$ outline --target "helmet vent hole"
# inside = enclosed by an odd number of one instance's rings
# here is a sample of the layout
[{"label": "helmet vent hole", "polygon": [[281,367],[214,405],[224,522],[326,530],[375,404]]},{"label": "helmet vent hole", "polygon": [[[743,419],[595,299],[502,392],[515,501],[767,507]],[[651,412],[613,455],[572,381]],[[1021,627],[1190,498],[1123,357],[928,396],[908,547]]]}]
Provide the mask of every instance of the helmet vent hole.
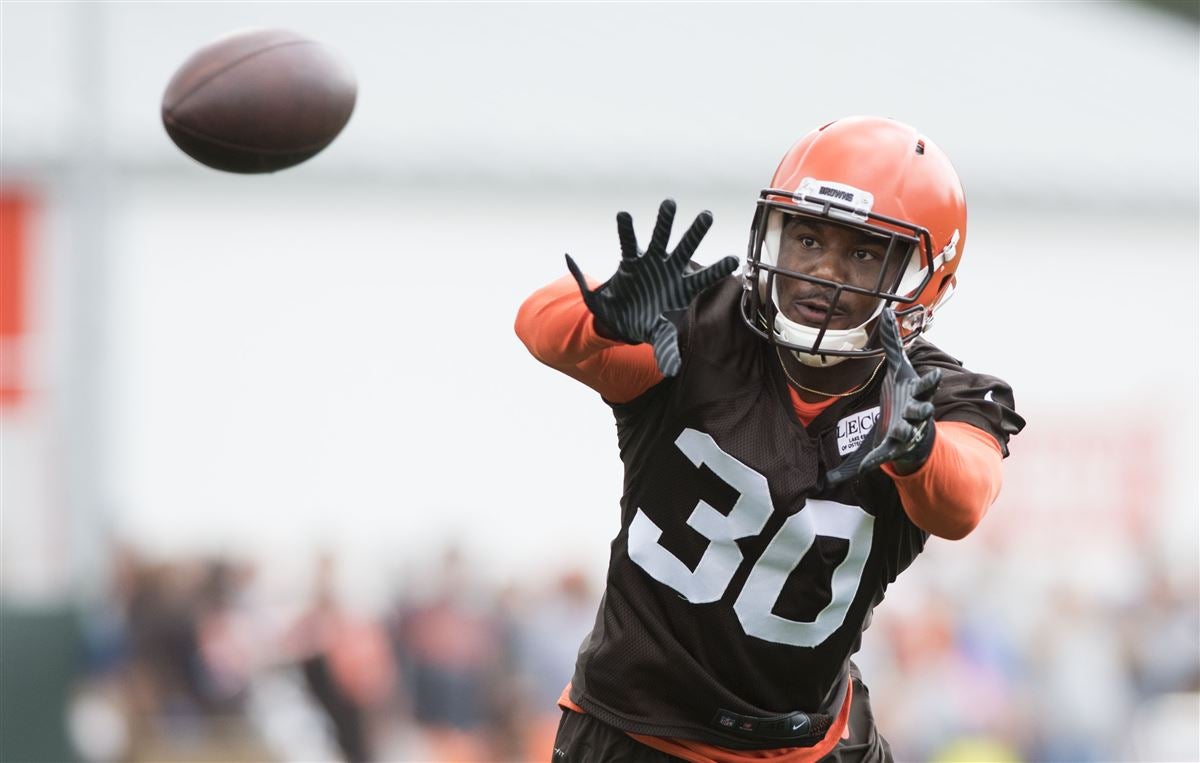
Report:
[{"label": "helmet vent hole", "polygon": [[916,144],[915,151],[918,155],[923,155],[925,152],[925,144],[923,140],[918,140]]}]

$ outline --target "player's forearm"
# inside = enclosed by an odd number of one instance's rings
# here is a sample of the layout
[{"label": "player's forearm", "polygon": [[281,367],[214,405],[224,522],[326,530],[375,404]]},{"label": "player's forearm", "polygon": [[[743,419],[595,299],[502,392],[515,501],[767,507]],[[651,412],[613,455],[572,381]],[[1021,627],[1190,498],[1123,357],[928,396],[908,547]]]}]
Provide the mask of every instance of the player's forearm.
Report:
[{"label": "player's forearm", "polygon": [[999,447],[990,435],[977,428],[963,422],[936,422],[937,431],[932,454],[921,468],[909,475],[899,475],[889,466],[883,467],[896,484],[904,509],[914,524],[934,535],[953,540],[964,538],[977,526],[999,493],[1002,480],[1002,457]]},{"label": "player's forearm", "polygon": [[541,362],[561,370],[574,367],[603,350],[620,344],[598,334],[594,328],[592,315],[584,303],[577,286],[570,276],[565,276],[533,293],[520,307],[515,324],[516,333],[533,356]]},{"label": "player's forearm", "polygon": [[656,365],[652,348],[649,344],[629,345],[599,335],[595,328],[592,314],[586,305],[574,280],[568,275],[540,289],[528,298],[519,309],[515,325],[517,335],[537,360],[574,378],[598,392],[611,403],[623,403],[632,400],[662,380],[663,376]]}]

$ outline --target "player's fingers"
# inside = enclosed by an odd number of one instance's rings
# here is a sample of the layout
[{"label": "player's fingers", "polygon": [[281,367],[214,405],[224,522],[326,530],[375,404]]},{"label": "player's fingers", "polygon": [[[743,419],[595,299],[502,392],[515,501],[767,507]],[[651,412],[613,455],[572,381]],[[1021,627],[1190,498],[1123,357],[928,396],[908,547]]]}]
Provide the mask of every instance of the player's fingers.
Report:
[{"label": "player's fingers", "polygon": [[887,435],[887,440],[895,444],[899,450],[916,440],[916,430],[913,425],[901,418],[893,423],[889,429]]},{"label": "player's fingers", "polygon": [[903,366],[905,359],[903,347],[896,324],[895,313],[891,307],[884,307],[878,320],[878,328],[881,341],[889,367],[897,370]]},{"label": "player's fingers", "polygon": [[650,340],[654,350],[655,358],[661,372],[666,376],[671,377],[678,374],[681,366],[681,360],[678,347],[678,332],[673,323],[663,316],[659,316],[652,330]]},{"label": "player's fingers", "polygon": [[925,401],[930,400],[939,385],[943,375],[943,370],[940,368],[934,368],[924,374],[917,380],[912,393],[914,399]]},{"label": "player's fingers", "polygon": [[863,474],[879,467],[883,464],[890,461],[894,458],[895,447],[890,441],[885,441],[865,455],[859,467],[858,472]]},{"label": "player's fingers", "polygon": [[689,298],[703,291],[726,277],[737,269],[739,262],[738,257],[728,256],[721,260],[694,273],[684,276],[684,280]]},{"label": "player's fingers", "polygon": [[574,260],[569,254],[565,254],[567,266],[570,272],[574,278],[583,295],[587,297],[591,295],[591,291],[587,284],[586,278]]},{"label": "player's fingers", "polygon": [[625,211],[620,211],[616,217],[622,259],[628,261],[635,260],[638,256],[638,248],[631,215]]},{"label": "player's fingers", "polygon": [[681,268],[690,260],[693,254],[712,224],[713,219],[710,211],[706,210],[698,215],[680,241],[671,255],[672,262]]},{"label": "player's fingers", "polygon": [[903,418],[911,424],[916,425],[931,418],[934,412],[934,408],[933,403],[914,401],[909,403],[904,412]]},{"label": "player's fingers", "polygon": [[916,436],[916,429],[906,422],[900,421],[893,424],[883,442],[864,458],[860,471],[866,471],[880,466],[885,463],[893,461],[911,450]]},{"label": "player's fingers", "polygon": [[854,477],[860,473],[862,464],[865,456],[872,451],[871,439],[867,438],[837,467],[829,472],[826,477],[828,485],[834,486]]},{"label": "player's fingers", "polygon": [[647,253],[653,253],[664,258],[676,209],[676,205],[673,199],[666,199],[661,203],[655,226],[650,243],[647,249]]}]

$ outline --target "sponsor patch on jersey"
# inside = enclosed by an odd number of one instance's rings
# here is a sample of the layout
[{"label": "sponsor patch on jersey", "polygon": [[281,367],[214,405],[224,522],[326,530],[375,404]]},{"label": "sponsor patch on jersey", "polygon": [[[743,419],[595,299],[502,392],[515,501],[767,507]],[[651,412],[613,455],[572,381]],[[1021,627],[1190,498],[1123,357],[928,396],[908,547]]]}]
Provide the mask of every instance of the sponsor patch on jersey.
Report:
[{"label": "sponsor patch on jersey", "polygon": [[837,442],[839,455],[845,456],[857,449],[860,445],[871,433],[880,414],[880,407],[876,406],[852,414],[840,420],[837,426]]}]

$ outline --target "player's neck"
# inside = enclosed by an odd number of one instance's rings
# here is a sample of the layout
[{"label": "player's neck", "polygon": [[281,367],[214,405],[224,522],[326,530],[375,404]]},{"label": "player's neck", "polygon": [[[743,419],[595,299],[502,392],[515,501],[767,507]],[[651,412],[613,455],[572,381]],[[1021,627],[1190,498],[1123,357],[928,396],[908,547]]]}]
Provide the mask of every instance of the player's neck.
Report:
[{"label": "player's neck", "polygon": [[833,366],[815,367],[804,365],[797,360],[791,351],[782,348],[777,354],[785,372],[789,385],[795,389],[802,400],[806,402],[821,402],[865,386],[879,368],[882,357],[849,358]]}]

